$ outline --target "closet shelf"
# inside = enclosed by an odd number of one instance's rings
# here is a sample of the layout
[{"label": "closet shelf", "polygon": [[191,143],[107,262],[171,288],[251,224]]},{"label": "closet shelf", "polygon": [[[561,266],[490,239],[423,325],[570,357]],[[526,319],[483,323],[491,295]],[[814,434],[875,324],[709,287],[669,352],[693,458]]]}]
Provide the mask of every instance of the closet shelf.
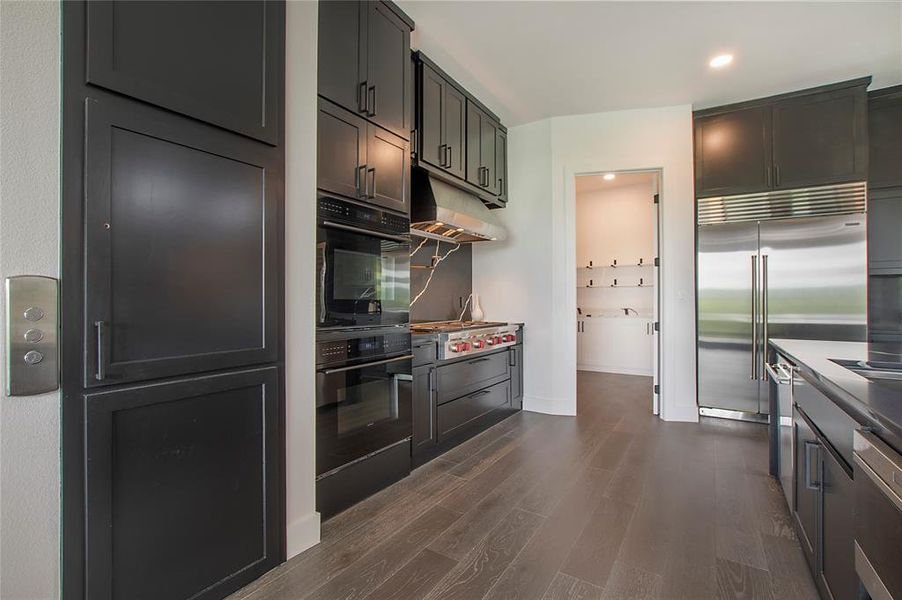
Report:
[{"label": "closet shelf", "polygon": [[636,284],[630,285],[619,285],[587,285],[577,286],[577,288],[598,289],[623,288],[651,288],[649,289],[656,287],[652,284],[646,284],[640,285]]},{"label": "closet shelf", "polygon": [[583,266],[577,267],[577,271],[584,271],[601,270],[611,268],[626,268],[631,267],[635,268],[654,267],[653,263],[633,263],[629,264],[626,264],[590,266]]}]

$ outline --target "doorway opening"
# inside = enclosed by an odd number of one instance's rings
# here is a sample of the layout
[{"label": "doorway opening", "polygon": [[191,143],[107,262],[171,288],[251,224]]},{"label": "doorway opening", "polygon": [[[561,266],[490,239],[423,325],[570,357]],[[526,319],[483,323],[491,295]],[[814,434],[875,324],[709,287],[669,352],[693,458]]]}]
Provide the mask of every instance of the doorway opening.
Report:
[{"label": "doorway opening", "polygon": [[660,410],[659,379],[660,349],[659,338],[660,281],[659,255],[660,171],[649,170],[604,172],[577,174],[575,184],[575,233],[577,329],[577,371],[648,377],[652,413],[658,415]]}]

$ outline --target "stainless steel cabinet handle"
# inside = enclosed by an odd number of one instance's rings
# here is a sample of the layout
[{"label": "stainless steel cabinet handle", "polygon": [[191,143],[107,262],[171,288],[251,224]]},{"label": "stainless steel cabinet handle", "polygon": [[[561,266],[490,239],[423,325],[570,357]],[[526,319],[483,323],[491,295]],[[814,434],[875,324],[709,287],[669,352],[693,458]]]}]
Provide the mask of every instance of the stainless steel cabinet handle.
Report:
[{"label": "stainless steel cabinet handle", "polygon": [[453,148],[449,145],[445,147],[446,159],[446,167],[451,168],[452,166],[452,157],[451,148]]},{"label": "stainless steel cabinet handle", "polygon": [[[767,357],[769,337],[768,330],[768,321],[769,317],[768,310],[768,255],[761,255],[762,264],[761,303],[762,304],[761,317],[762,326],[763,330],[761,342],[761,358],[762,364],[766,362]],[[766,375],[762,369],[761,376],[761,380],[766,380]]]},{"label": "stainless steel cabinet handle", "polygon": [[367,98],[367,81],[362,81],[358,87],[358,112],[364,113],[368,113]]},{"label": "stainless steel cabinet handle", "polygon": [[445,167],[446,155],[446,151],[445,153],[446,145],[442,143],[438,148],[440,166]]},{"label": "stainless steel cabinet handle", "polygon": [[104,348],[105,342],[105,337],[104,333],[105,325],[105,321],[95,321],[94,324],[96,331],[96,366],[95,379],[99,381],[104,380],[106,376]]},{"label": "stainless steel cabinet handle", "polygon": [[503,179],[499,177],[498,182],[499,195],[503,195],[504,193]]},{"label": "stainless steel cabinet handle", "polygon": [[758,320],[757,309],[758,294],[757,287],[757,255],[751,255],[751,283],[752,305],[751,317],[752,325],[752,357],[750,374],[749,379],[753,380],[757,379],[758,353],[758,348],[757,325]]},{"label": "stainless steel cabinet handle", "polygon": [[816,490],[820,488],[821,484],[818,478],[813,478],[811,472],[812,462],[817,463],[816,458],[812,461],[812,454],[819,451],[820,445],[818,442],[809,441],[805,441],[805,485],[807,489]]},{"label": "stainless steel cabinet handle", "polygon": [[[376,84],[368,87],[367,102],[367,115],[371,117],[376,116],[377,111],[376,110],[377,93],[376,92]],[[369,101],[372,97],[372,107],[369,107],[370,103]]]},{"label": "stainless steel cabinet handle", "polygon": [[372,188],[370,191],[369,185],[369,181],[367,187],[368,193],[367,197],[371,199],[375,199],[377,194],[376,189],[376,176],[375,178],[376,168],[375,167],[367,169],[368,176],[368,180],[372,181]]},{"label": "stainless steel cabinet handle", "polygon": [[327,375],[354,370],[401,361],[413,359],[413,354],[409,354],[392,358],[355,365],[343,367],[328,369],[321,371],[323,374]]},{"label": "stainless steel cabinet handle", "polygon": [[360,189],[366,183],[362,180],[365,179],[366,165],[358,166],[355,172],[355,184],[357,193],[357,197],[365,197],[365,193]]}]

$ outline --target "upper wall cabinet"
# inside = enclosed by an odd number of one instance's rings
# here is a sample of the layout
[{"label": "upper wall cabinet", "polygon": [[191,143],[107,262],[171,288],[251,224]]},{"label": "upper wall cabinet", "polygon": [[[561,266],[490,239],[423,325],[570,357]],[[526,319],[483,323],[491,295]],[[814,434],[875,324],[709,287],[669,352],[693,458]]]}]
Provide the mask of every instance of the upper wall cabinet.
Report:
[{"label": "upper wall cabinet", "polygon": [[416,127],[414,164],[449,183],[478,196],[490,207],[504,207],[507,201],[507,131],[496,116],[463,89],[421,52],[416,52],[413,57],[416,73]]},{"label": "upper wall cabinet", "polygon": [[412,110],[410,104],[411,76],[409,60],[410,52],[410,35],[414,23],[391,3],[370,1],[354,2],[324,0],[319,3],[319,48],[318,90],[320,95],[404,138],[409,139],[412,122]]},{"label": "upper wall cabinet", "polygon": [[284,48],[284,4],[265,2],[115,2],[87,2],[87,83],[108,89],[274,145],[280,144],[282,81],[281,67]]},{"label": "upper wall cabinet", "polygon": [[867,178],[867,88],[870,77],[848,82],[746,103],[697,111],[695,115],[695,176],[697,197],[750,193],[778,189],[787,189],[863,180]]},{"label": "upper wall cabinet", "polygon": [[869,166],[868,185],[870,189],[902,186],[902,85],[871,92],[869,99],[869,115],[868,119],[869,137]]}]

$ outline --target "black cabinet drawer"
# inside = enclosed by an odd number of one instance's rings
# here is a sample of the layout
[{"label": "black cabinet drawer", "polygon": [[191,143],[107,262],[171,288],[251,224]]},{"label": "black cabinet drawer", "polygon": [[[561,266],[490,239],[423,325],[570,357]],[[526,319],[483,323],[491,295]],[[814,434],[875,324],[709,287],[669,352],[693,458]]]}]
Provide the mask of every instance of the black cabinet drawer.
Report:
[{"label": "black cabinet drawer", "polygon": [[482,356],[443,366],[437,368],[437,379],[438,403],[441,404],[483,388],[493,385],[509,378],[509,355],[507,350],[486,356]]},{"label": "black cabinet drawer", "polygon": [[819,432],[840,456],[844,460],[846,471],[851,472],[853,461],[853,432],[858,425],[849,415],[809,383],[803,373],[801,378],[795,378],[793,384],[793,399],[815,426]]},{"label": "black cabinet drawer", "polygon": [[[438,440],[441,441],[447,438],[468,424],[497,409],[510,407],[510,387],[509,382],[505,381],[491,387],[477,391],[465,396],[438,406],[437,411]],[[499,356],[507,357],[507,352]]]},{"label": "black cabinet drawer", "polygon": [[413,367],[434,363],[436,359],[436,344],[434,340],[417,341],[414,337],[413,344]]}]

